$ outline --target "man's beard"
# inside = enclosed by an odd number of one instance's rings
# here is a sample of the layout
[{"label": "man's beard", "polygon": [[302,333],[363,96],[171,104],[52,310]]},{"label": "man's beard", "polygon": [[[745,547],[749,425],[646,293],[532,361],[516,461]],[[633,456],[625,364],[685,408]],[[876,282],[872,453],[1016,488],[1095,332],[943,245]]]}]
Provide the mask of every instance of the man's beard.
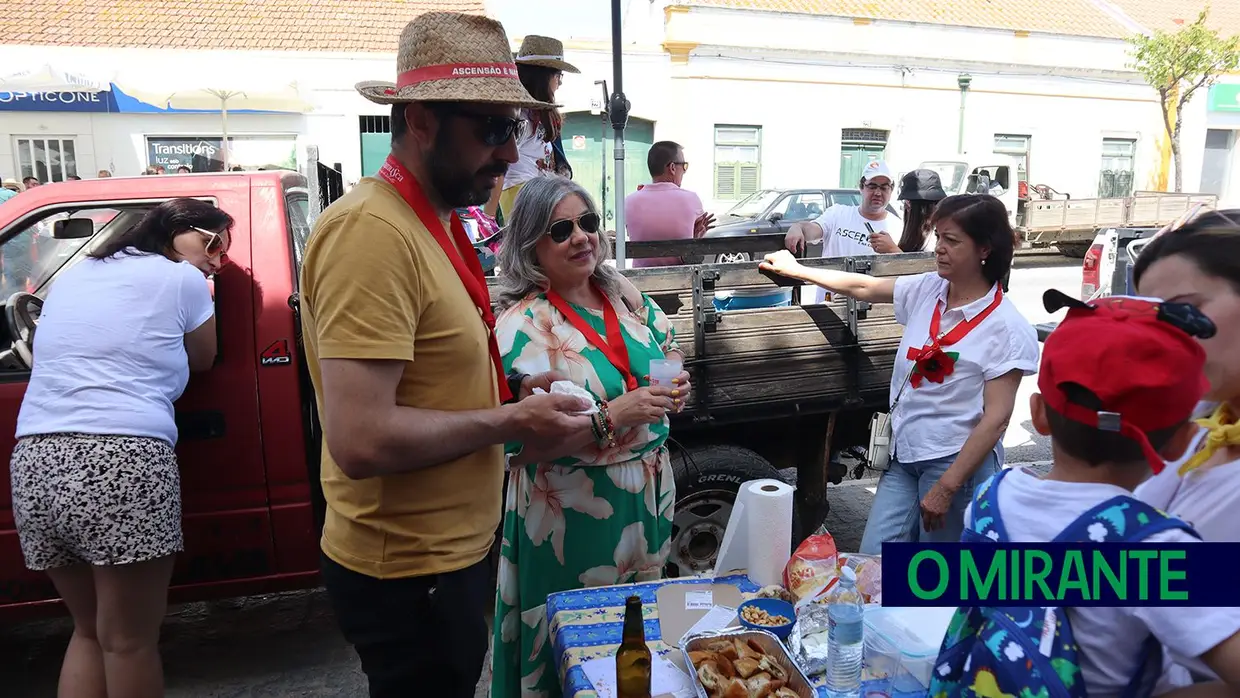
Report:
[{"label": "man's beard", "polygon": [[452,143],[444,137],[442,128],[427,162],[431,183],[445,204],[452,208],[483,205],[489,201],[492,188],[488,181],[484,184],[480,177],[485,176],[503,176],[507,170],[507,163],[497,161],[480,170],[471,172],[460,166],[461,159]]}]

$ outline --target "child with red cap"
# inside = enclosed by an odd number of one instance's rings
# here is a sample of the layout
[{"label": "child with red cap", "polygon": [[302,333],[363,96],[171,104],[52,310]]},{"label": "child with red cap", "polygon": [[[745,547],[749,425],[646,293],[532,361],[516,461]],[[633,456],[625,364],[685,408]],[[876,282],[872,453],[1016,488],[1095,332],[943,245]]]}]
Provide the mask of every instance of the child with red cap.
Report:
[{"label": "child with red cap", "polygon": [[[1009,542],[1049,542],[1069,529],[1086,531],[1093,542],[1131,540],[1104,515],[1092,522],[1085,520],[1111,499],[1131,497],[1132,491],[1153,472],[1162,471],[1165,459],[1179,458],[1192,438],[1191,413],[1208,388],[1202,376],[1205,353],[1194,337],[1207,338],[1216,332],[1212,322],[1192,306],[1134,297],[1106,298],[1086,304],[1057,291],[1047,291],[1043,302],[1050,313],[1068,307],[1067,316],[1045,342],[1038,382],[1039,392],[1031,396],[1031,419],[1038,432],[1051,436],[1054,465],[1045,478],[1023,468],[1000,472],[977,490],[993,504],[986,517],[972,518],[973,506],[966,514],[966,538],[982,533],[997,540],[996,530]],[[1068,615],[1080,652],[1080,667],[1088,696],[1162,695],[1192,683],[1189,674],[1163,657],[1164,646],[1178,656],[1199,658],[1233,689],[1240,689],[1240,608],[1092,607],[1068,609]],[[1168,518],[1144,541],[1176,543],[1199,542],[1194,531],[1182,522]],[[1132,499],[1128,511],[1148,508]]]}]

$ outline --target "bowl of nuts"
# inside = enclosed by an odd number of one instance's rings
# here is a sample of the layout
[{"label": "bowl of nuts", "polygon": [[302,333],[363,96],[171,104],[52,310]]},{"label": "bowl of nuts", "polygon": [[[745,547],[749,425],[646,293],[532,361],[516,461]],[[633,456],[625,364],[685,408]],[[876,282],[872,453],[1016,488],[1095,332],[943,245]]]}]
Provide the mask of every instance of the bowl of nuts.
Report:
[{"label": "bowl of nuts", "polygon": [[741,604],[738,610],[738,614],[741,625],[749,629],[770,631],[782,640],[786,640],[795,622],[795,610],[793,604],[787,602],[780,599],[768,598],[755,598]]}]

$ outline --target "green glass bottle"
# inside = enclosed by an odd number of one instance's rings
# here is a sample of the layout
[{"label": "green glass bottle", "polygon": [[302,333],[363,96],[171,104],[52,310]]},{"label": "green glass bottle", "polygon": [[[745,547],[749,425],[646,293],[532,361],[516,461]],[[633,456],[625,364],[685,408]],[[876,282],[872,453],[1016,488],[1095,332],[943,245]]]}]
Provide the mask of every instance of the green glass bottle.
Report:
[{"label": "green glass bottle", "polygon": [[630,596],[626,602],[622,640],[616,654],[617,698],[651,698],[652,653],[645,642],[641,599],[637,596]]}]

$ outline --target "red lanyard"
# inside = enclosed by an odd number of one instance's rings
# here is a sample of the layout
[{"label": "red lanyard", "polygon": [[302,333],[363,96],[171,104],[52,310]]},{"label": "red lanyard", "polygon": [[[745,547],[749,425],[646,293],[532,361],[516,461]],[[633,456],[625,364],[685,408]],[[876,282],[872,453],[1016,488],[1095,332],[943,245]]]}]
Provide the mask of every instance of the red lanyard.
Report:
[{"label": "red lanyard", "polygon": [[929,346],[942,347],[954,345],[966,336],[992,313],[1000,304],[1003,298],[1002,286],[998,286],[993,301],[974,318],[962,321],[953,327],[951,331],[941,338],[939,338],[942,310],[942,304],[936,303],[929,330],[930,342]]},{"label": "red lanyard", "polygon": [[487,330],[489,350],[494,368],[501,403],[509,401],[513,397],[506,380],[494,331],[495,321],[483,270],[456,211],[451,214],[450,222],[453,239],[449,239],[448,234],[430,202],[411,173],[393,157],[389,156],[377,176],[392,185],[402,196],[434,238],[449,260],[473,302]]},{"label": "red lanyard", "polygon": [[547,290],[546,295],[548,300],[568,321],[576,329],[581,332],[589,344],[601,351],[611,364],[621,373],[628,391],[636,390],[638,383],[631,370],[628,351],[620,326],[619,319],[613,304],[607,296],[594,287],[604,300],[603,306],[604,326],[607,337],[605,341],[582,316],[577,312],[555,290]]}]

